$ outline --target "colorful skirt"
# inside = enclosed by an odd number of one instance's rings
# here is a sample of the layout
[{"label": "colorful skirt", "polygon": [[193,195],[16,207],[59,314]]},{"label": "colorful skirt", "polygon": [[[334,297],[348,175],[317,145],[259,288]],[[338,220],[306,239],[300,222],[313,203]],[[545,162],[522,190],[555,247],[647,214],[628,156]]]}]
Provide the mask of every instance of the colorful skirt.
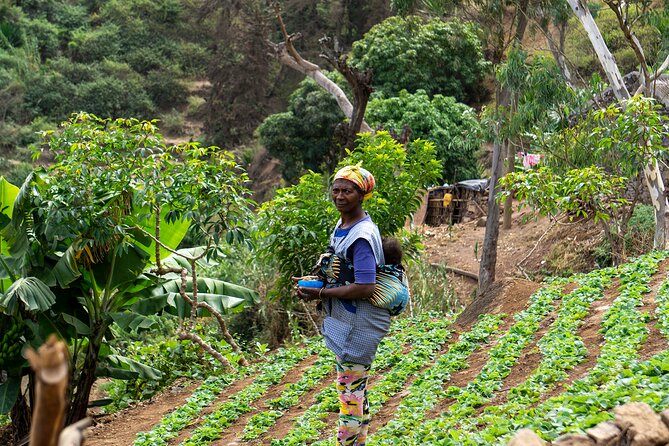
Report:
[{"label": "colorful skirt", "polygon": [[367,385],[370,366],[341,361],[337,356],[337,373],[336,388],[339,394],[340,408],[337,437],[338,445],[343,446],[363,446],[366,441],[370,419],[367,395]]}]

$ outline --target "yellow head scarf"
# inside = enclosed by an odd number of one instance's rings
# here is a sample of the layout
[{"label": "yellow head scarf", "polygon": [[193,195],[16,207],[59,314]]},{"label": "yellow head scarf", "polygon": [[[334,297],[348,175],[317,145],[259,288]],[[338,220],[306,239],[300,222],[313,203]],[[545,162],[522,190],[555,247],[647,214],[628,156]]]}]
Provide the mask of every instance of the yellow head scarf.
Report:
[{"label": "yellow head scarf", "polygon": [[361,167],[361,163],[358,164],[344,167],[337,171],[333,181],[339,179],[344,179],[352,182],[362,190],[363,194],[363,200],[366,200],[371,197],[375,186],[375,180],[372,174],[365,169]]}]

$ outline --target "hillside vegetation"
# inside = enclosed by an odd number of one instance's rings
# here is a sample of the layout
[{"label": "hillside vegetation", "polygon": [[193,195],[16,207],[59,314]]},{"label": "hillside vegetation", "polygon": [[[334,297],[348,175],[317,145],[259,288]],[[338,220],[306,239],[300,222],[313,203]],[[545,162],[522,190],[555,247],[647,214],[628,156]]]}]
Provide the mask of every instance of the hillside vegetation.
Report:
[{"label": "hillside vegetation", "polygon": [[[421,316],[398,318],[380,347],[371,377],[372,434],[368,444],[409,445],[434,444],[467,445],[504,444],[517,429],[530,426],[548,440],[567,432],[579,431],[612,417],[611,407],[630,401],[645,401],[658,411],[669,406],[669,271],[668,252],[651,253],[617,268],[608,268],[567,278],[548,280],[539,287],[519,282],[488,298],[487,313],[476,317],[473,310],[465,310],[459,317]],[[318,338],[311,338],[302,345],[286,347],[236,374],[217,374],[206,379],[183,404],[165,411],[161,419],[138,425],[133,445],[188,444],[270,444],[275,445],[334,444],[331,438],[339,403],[333,384],[332,355]],[[109,425],[93,435],[91,444],[104,444]],[[131,411],[112,424],[137,416]],[[145,413],[151,410],[150,406],[138,409]]]}]

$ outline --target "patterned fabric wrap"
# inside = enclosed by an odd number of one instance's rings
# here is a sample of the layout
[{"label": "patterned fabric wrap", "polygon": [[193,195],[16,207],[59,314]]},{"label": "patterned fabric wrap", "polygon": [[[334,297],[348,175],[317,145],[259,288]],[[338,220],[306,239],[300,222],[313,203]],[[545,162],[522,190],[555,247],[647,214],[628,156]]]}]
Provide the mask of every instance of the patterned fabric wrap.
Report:
[{"label": "patterned fabric wrap", "polygon": [[372,174],[364,168],[362,168],[360,162],[359,164],[344,167],[338,171],[336,173],[333,181],[339,179],[344,179],[352,182],[358,186],[363,192],[363,200],[369,199],[372,195],[375,185],[375,180]]},{"label": "patterned fabric wrap", "polygon": [[370,366],[343,361],[337,356],[336,370],[337,370],[336,388],[339,395],[340,406],[337,437],[338,446],[361,446],[365,445],[370,421],[369,406],[367,395],[367,385]]},{"label": "patterned fabric wrap", "polygon": [[[410,299],[410,292],[407,277],[402,267],[395,265],[377,265],[375,289],[370,301],[374,306],[387,309],[392,316],[397,316],[407,307]],[[352,263],[343,258],[336,255],[330,250],[321,256],[313,272],[317,276],[326,283],[326,286],[339,286],[354,283],[355,276]]]}]

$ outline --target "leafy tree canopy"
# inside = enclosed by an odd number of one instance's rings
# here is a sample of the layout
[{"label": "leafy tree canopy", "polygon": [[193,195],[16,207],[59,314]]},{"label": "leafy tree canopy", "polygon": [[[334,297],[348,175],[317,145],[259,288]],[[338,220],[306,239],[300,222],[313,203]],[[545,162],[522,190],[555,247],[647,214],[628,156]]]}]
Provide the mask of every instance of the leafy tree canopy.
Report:
[{"label": "leafy tree canopy", "polygon": [[478,178],[479,174],[476,161],[476,154],[483,143],[481,126],[473,109],[466,105],[458,102],[452,97],[437,95],[431,98],[424,90],[419,90],[413,95],[404,90],[396,97],[386,99],[378,98],[370,101],[366,116],[371,125],[378,125],[398,133],[407,125],[411,130],[411,137],[431,141],[436,146],[436,156],[442,163],[441,179],[450,182],[454,182],[466,179]]},{"label": "leafy tree canopy", "polygon": [[286,181],[295,182],[305,170],[321,171],[324,166],[332,169],[338,160],[339,150],[334,140],[335,127],[343,120],[344,116],[333,97],[309,78],[305,78],[290,96],[288,111],[272,115],[265,119],[258,129],[260,141],[274,157],[282,160],[281,170]]},{"label": "leafy tree canopy", "polygon": [[403,88],[412,93],[422,88],[430,97],[436,94],[454,97],[462,102],[471,103],[482,99],[481,81],[490,67],[485,60],[476,29],[473,24],[456,21],[445,22],[439,19],[432,19],[425,21],[416,16],[404,17],[391,17],[374,27],[360,40],[354,43],[349,62],[358,69],[373,69],[375,86],[384,96],[396,96]]}]

